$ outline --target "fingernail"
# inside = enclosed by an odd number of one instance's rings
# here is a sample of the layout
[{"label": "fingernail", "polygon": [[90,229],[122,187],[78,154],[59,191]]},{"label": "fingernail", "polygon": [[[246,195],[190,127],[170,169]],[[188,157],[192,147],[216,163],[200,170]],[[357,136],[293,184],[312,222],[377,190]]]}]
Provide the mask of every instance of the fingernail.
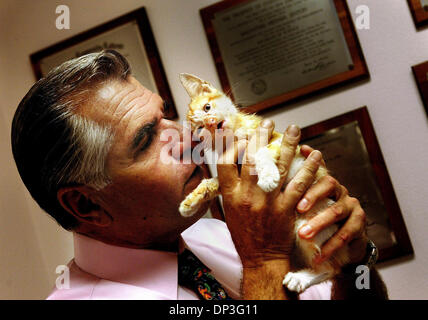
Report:
[{"label": "fingernail", "polygon": [[308,207],[309,201],[305,198],[303,199],[302,199],[299,203],[297,208],[302,211],[306,209]]},{"label": "fingernail", "polygon": [[320,151],[316,150],[314,150],[310,155],[311,159],[312,159],[318,162],[319,161],[321,160],[322,156]]},{"label": "fingernail", "polygon": [[287,135],[290,137],[295,138],[299,135],[300,129],[299,127],[295,125],[292,125],[287,128]]},{"label": "fingernail", "polygon": [[302,236],[308,237],[312,232],[312,229],[310,225],[306,225],[301,228],[300,227],[299,234]]},{"label": "fingernail", "polygon": [[266,119],[262,121],[261,126],[262,127],[266,128],[268,129],[272,127],[272,120]]}]

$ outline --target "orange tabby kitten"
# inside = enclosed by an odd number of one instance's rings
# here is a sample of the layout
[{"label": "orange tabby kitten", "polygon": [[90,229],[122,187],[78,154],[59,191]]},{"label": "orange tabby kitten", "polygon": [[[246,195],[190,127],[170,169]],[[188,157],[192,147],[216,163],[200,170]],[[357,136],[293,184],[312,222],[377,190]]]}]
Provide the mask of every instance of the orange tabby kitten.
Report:
[{"label": "orange tabby kitten", "polygon": [[[233,131],[235,136],[248,139],[253,135],[263,119],[261,117],[240,112],[228,97],[205,81],[193,75],[187,74],[180,74],[180,79],[191,99],[187,119],[191,126],[192,133],[199,134],[201,130],[207,130],[213,138],[217,129],[228,129]],[[295,230],[296,238],[293,263],[293,271],[286,274],[283,283],[291,291],[302,292],[310,286],[321,282],[330,279],[340,271],[340,267],[346,264],[349,260],[348,247],[344,247],[328,260],[320,264],[316,264],[312,261],[316,254],[320,253],[322,244],[332,236],[338,229],[338,225],[333,225],[324,229],[312,239],[308,240],[300,238],[297,233],[301,226],[324,209],[333,204],[333,200],[327,199],[320,202],[306,214],[296,214]],[[256,153],[254,159],[256,172],[258,176],[258,185],[264,192],[269,192],[275,189],[279,184],[280,176],[276,163],[280,153],[280,148],[283,135],[274,131],[267,147],[260,148]],[[203,180],[198,187],[183,200],[179,209],[182,216],[191,216],[198,210],[201,204],[219,195],[219,186],[217,177]],[[300,148],[297,148],[295,157],[291,165],[286,181],[287,184],[302,166],[305,159],[300,153]],[[327,174],[327,170],[321,166],[317,172],[316,181]]]}]

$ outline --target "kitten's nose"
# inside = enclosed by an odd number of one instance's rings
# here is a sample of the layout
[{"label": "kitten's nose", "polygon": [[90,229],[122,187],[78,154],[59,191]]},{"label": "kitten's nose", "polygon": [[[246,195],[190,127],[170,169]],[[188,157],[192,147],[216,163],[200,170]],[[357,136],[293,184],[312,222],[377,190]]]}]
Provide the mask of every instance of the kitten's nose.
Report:
[{"label": "kitten's nose", "polygon": [[217,119],[214,117],[208,117],[204,119],[204,125],[209,128],[215,127],[217,124]]}]

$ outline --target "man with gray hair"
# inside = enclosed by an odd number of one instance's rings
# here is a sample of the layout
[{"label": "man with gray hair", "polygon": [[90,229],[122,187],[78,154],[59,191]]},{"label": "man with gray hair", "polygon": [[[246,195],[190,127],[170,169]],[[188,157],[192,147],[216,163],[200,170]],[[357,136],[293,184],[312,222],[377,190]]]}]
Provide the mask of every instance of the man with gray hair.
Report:
[{"label": "man with gray hair", "polygon": [[[181,161],[184,154],[195,146],[183,139],[183,128],[175,122],[164,119],[165,105],[161,97],[142,86],[131,74],[129,65],[125,58],[112,49],[76,58],[60,65],[33,86],[18,106],[12,125],[12,150],[20,176],[35,201],[64,228],[74,233],[75,258],[70,262],[70,289],[55,289],[48,299],[219,299],[227,297],[247,299],[286,299],[293,296],[282,287],[282,279],[290,269],[290,260],[294,239],[292,233],[295,211],[306,212],[319,200],[329,196],[334,197],[337,203],[309,222],[310,232],[299,236],[310,238],[332,223],[342,221],[342,228],[323,246],[321,260],[327,259],[343,245],[350,244],[353,249],[352,263],[363,263],[366,254],[365,215],[358,201],[348,195],[346,188],[329,176],[312,185],[315,173],[322,162],[321,153],[305,146],[301,149],[307,158],[303,168],[285,188],[266,194],[257,187],[257,180],[247,174],[253,165],[249,162],[239,167],[235,162],[217,165],[227,223],[213,219],[200,219],[208,208],[209,202],[190,218],[184,218],[177,212],[180,203],[203,179],[202,169],[195,164]],[[386,298],[383,285],[376,271],[372,269],[370,290],[356,290],[353,275],[339,277],[333,281],[311,287],[300,295],[300,299],[320,299],[360,297]],[[286,175],[300,137],[300,129],[291,125],[285,132],[278,165],[282,176]],[[161,161],[161,148],[171,142],[180,150],[179,154],[168,154],[172,161]],[[183,248],[189,261],[198,268],[190,277],[187,269],[178,266]],[[164,142],[160,137],[161,131],[172,128],[182,133],[176,140]],[[224,152],[223,157],[237,160],[232,147]],[[274,123],[266,121],[264,125],[272,132]],[[197,280],[195,285],[187,281],[192,277]],[[209,274],[206,267],[210,268],[217,281]],[[201,280],[213,281],[208,285]]]}]

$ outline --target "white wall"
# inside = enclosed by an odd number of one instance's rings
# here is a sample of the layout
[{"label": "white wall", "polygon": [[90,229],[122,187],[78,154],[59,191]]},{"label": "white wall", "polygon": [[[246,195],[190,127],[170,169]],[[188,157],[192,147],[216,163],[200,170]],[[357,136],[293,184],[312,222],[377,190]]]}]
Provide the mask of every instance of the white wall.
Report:
[{"label": "white wall", "polygon": [[[0,157],[1,161],[0,180],[0,299],[44,299],[55,282],[55,266],[67,263],[73,254],[70,234],[59,229],[53,221],[40,211],[24,187],[15,168],[10,149],[10,127],[14,111],[20,100],[35,80],[29,61],[29,54],[144,5],[146,7],[166,72],[180,115],[184,114],[188,99],[178,80],[178,73],[183,72],[195,73],[219,86],[219,81],[203,29],[198,10],[216,0],[106,0],[100,1],[56,0],[1,0],[0,5],[0,138]],[[428,172],[426,165],[428,158],[428,133],[427,118],[410,69],[412,65],[428,60],[428,29],[416,32],[406,1],[400,0],[347,0],[355,18],[355,7],[360,4],[368,4],[371,15],[371,30],[359,30],[358,34],[371,75],[371,81],[355,84],[267,113],[276,123],[278,129],[284,130],[288,124],[295,123],[303,127],[367,104],[415,251],[415,259],[403,259],[382,265],[380,269],[393,299],[428,299],[426,268],[428,264],[428,219],[424,216],[427,212]],[[55,29],[55,7],[60,4],[69,5],[71,12],[71,30],[60,30]]]}]

